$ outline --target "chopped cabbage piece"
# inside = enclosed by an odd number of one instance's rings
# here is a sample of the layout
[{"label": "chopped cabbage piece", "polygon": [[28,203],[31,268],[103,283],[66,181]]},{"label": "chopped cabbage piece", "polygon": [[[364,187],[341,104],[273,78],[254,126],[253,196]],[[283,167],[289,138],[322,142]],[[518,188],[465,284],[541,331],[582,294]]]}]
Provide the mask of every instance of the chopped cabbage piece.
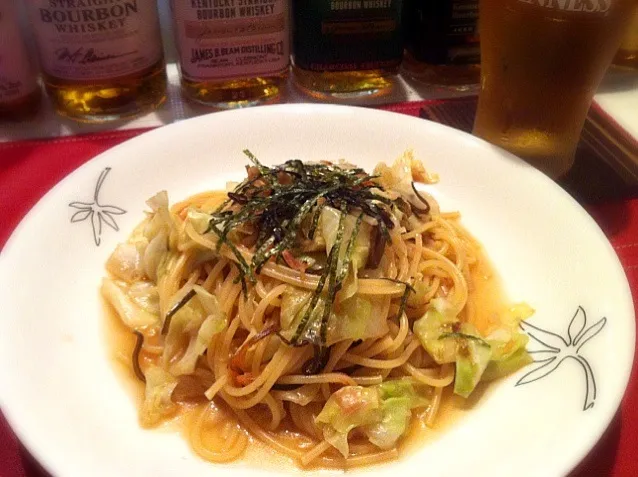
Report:
[{"label": "chopped cabbage piece", "polygon": [[152,280],[157,281],[159,267],[166,258],[168,251],[168,233],[164,230],[160,230],[150,241],[144,252],[143,259],[143,265],[146,275]]},{"label": "chopped cabbage piece", "polygon": [[457,355],[457,344],[455,339],[440,339],[445,334],[451,334],[454,330],[454,325],[458,323],[457,317],[451,317],[442,313],[434,308],[429,308],[423,317],[413,323],[413,330],[419,339],[422,345],[431,357],[439,364],[455,362]]},{"label": "chopped cabbage piece", "polygon": [[131,284],[128,288],[127,294],[136,304],[146,311],[154,315],[159,316],[160,311],[159,302],[159,296],[157,288],[153,283],[145,281],[139,281]]},{"label": "chopped cabbage piece", "polygon": [[349,450],[347,438],[350,431],[356,427],[378,422],[383,418],[378,390],[373,387],[351,386],[345,386],[332,394],[315,420],[319,424],[323,424],[322,429],[326,440],[336,448],[346,458],[349,454]]},{"label": "chopped cabbage piece", "polygon": [[506,358],[497,361],[493,360],[489,362],[481,378],[482,381],[491,381],[511,374],[523,367],[533,362],[533,359],[524,347],[522,347]]},{"label": "chopped cabbage piece", "polygon": [[200,286],[195,285],[193,288],[197,295],[173,316],[166,340],[165,350],[171,350],[163,357],[167,362],[180,344],[180,339],[184,334],[188,335],[189,345],[181,358],[170,367],[171,373],[176,376],[193,373],[197,364],[197,360],[207,348],[213,336],[227,328],[227,318],[216,297],[208,292]]},{"label": "chopped cabbage piece", "polygon": [[159,321],[159,316],[148,312],[139,306],[129,297],[125,291],[112,280],[108,278],[102,278],[101,294],[116,311],[118,315],[125,325],[132,330],[140,330],[144,328],[158,325]]},{"label": "chopped cabbage piece", "polygon": [[329,324],[328,345],[344,340],[362,340],[384,336],[388,331],[388,324],[382,311],[385,307],[385,303],[388,298],[360,295],[356,295],[337,304],[334,309]]},{"label": "chopped cabbage piece", "polygon": [[130,283],[140,280],[144,277],[145,270],[142,264],[142,256],[138,247],[132,243],[119,243],[107,261],[106,266],[107,271],[117,279],[124,280]]},{"label": "chopped cabbage piece", "polygon": [[521,321],[533,315],[534,311],[529,305],[522,303],[512,307],[501,317],[502,327],[491,332],[486,338],[492,349],[492,353],[491,360],[486,369],[481,380],[488,381],[493,380],[513,373],[533,361],[526,349],[527,344],[529,340],[528,336],[521,331],[519,326]]},{"label": "chopped cabbage piece", "polygon": [[152,211],[159,215],[166,224],[170,226],[172,223],[172,218],[170,214],[169,205],[168,193],[164,190],[159,192],[152,197],[146,201],[147,205],[151,208]]},{"label": "chopped cabbage piece", "polygon": [[[353,341],[384,336],[388,331],[387,321],[382,310],[385,309],[387,298],[360,295],[356,295],[333,305],[328,321],[327,336],[327,346],[346,339]],[[289,338],[293,335],[305,313],[312,297],[312,293],[289,286],[283,294],[280,318],[280,323],[283,336]],[[313,343],[318,336],[319,330],[325,304],[324,298],[320,298],[311,316],[302,338]]]},{"label": "chopped cabbage piece", "polygon": [[491,346],[483,340],[470,335],[464,335],[458,334],[457,338],[458,348],[458,353],[456,361],[456,370],[454,388],[454,393],[466,398],[471,394],[480,380],[490,360],[491,352]]},{"label": "chopped cabbage piece", "polygon": [[384,450],[392,448],[400,437],[406,432],[412,414],[409,399],[405,397],[395,397],[382,401],[382,421],[366,426],[364,432],[372,444]]},{"label": "chopped cabbage piece", "polygon": [[461,324],[456,317],[452,318],[450,314],[444,314],[434,308],[430,308],[423,317],[414,323],[413,329],[425,349],[438,364],[456,362],[455,393],[467,398],[480,380],[481,376],[491,357],[491,347],[487,342],[480,338],[473,327],[466,323]]},{"label": "chopped cabbage piece", "polygon": [[[353,429],[359,428],[363,434],[367,436],[371,443],[382,449],[392,448],[400,437],[405,434],[414,408],[427,406],[430,401],[425,395],[417,390],[412,379],[406,378],[397,380],[390,380],[378,385],[368,387],[358,386],[345,386],[333,394],[326,403],[320,414],[316,418],[316,422],[321,426],[325,439],[342,453],[345,458],[349,455],[348,436]],[[421,384],[419,388],[426,388]]]},{"label": "chopped cabbage piece", "polygon": [[143,427],[150,427],[156,425],[165,417],[173,413],[177,408],[170,398],[178,382],[176,378],[168,372],[160,367],[156,366],[151,366],[145,371],[146,384],[144,401],[140,410],[140,422]]},{"label": "chopped cabbage piece", "polygon": [[[357,270],[365,266],[370,249],[370,237],[371,225],[365,222],[362,222],[355,240],[351,255],[351,262],[353,269]],[[329,206],[325,206],[321,212],[320,224],[322,235],[326,243],[326,254],[328,256],[336,239],[341,212]],[[347,215],[345,219],[344,231],[339,252],[339,267],[345,256],[347,245],[353,233],[358,218],[352,215]]]},{"label": "chopped cabbage piece", "polygon": [[515,305],[501,315],[501,327],[493,331],[485,338],[492,347],[492,360],[502,360],[507,359],[520,349],[525,348],[528,342],[528,336],[520,330],[520,322],[528,318],[533,315],[534,311],[529,305],[523,303]]},{"label": "chopped cabbage piece", "polygon": [[202,234],[206,233],[209,229],[211,220],[211,215],[197,210],[191,207],[187,212],[187,219],[197,233]]},{"label": "chopped cabbage piece", "polygon": [[[392,166],[388,166],[384,163],[381,163],[375,167],[373,174],[379,177],[378,181],[386,190],[390,190],[399,194],[414,204],[418,204],[419,200],[412,189],[412,182],[418,182],[433,183],[438,181],[438,176],[429,174],[425,170],[421,161],[414,158],[413,151],[410,150],[405,152],[402,156],[396,159]],[[436,201],[429,201],[434,205]]]},{"label": "chopped cabbage piece", "polygon": [[481,337],[475,327],[468,323],[460,323],[452,313],[446,301],[442,299],[435,299],[423,317],[414,323],[413,330],[428,353],[439,364],[456,362],[456,371],[454,389],[455,393],[467,398],[481,380],[493,380],[511,373],[532,361],[525,348],[529,338],[518,330],[521,318],[530,316],[533,310],[525,305],[517,305],[501,317],[502,327],[495,330],[486,337]]}]

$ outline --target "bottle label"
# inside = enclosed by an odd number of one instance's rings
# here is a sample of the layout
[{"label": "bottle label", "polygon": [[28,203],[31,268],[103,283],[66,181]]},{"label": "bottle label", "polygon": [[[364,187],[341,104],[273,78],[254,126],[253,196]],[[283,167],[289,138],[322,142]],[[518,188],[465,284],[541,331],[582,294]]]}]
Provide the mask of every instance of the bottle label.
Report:
[{"label": "bottle label", "polygon": [[294,57],[295,65],[302,69],[319,72],[352,71],[399,67],[403,53],[402,8],[403,0],[305,0],[294,3],[295,30],[294,35]]},{"label": "bottle label", "polygon": [[71,80],[94,80],[109,79],[129,75],[148,68],[160,60],[163,55],[156,1],[150,0],[27,0],[31,21],[35,30],[43,70],[51,76]]},{"label": "bottle label", "polygon": [[38,87],[35,73],[30,62],[24,42],[19,30],[19,22],[11,0],[0,0],[0,102],[9,102],[17,100],[30,94]]},{"label": "bottle label", "polygon": [[479,0],[451,0],[440,2],[414,2],[414,11],[410,11],[406,17],[408,24],[408,49],[417,60],[430,64],[439,65],[457,65],[478,64],[480,60],[480,49],[478,29]]},{"label": "bottle label", "polygon": [[267,76],[285,70],[289,64],[289,24],[287,0],[172,0],[172,7],[182,75],[188,79],[198,81],[231,79],[241,77]]}]

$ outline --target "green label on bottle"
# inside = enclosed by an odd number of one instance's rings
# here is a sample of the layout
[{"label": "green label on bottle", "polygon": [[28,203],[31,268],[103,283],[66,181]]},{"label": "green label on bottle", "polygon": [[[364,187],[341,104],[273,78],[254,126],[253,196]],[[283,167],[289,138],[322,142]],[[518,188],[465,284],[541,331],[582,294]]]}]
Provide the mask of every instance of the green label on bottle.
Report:
[{"label": "green label on bottle", "polygon": [[401,20],[402,0],[295,0],[293,4],[294,18],[294,31],[293,40],[295,65],[302,69],[319,72],[332,71],[350,71],[397,67],[400,63],[403,51],[403,36]]}]

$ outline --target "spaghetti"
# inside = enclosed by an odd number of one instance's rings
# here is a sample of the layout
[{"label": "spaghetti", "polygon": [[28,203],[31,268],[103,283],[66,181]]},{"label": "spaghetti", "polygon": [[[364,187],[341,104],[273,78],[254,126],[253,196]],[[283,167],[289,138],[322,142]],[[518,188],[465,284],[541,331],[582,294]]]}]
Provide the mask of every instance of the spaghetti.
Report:
[{"label": "spaghetti", "polygon": [[149,428],[181,411],[189,414],[189,441],[198,456],[215,463],[237,460],[255,438],[304,466],[351,467],[396,458],[398,444],[417,415],[432,427],[446,386],[466,398],[479,383],[510,374],[529,362],[525,336],[518,332],[518,323],[532,312],[523,304],[497,315],[480,313],[474,299],[476,272],[484,259],[479,245],[459,223],[459,214],[442,213],[433,197],[418,189],[414,183],[435,181],[408,152],[390,167],[380,163],[372,175],[349,164],[310,164],[295,160],[267,168],[248,152],[247,179],[224,190],[200,193],[170,207],[165,191],[148,200],[151,210],[126,243],[120,244],[109,258],[101,293],[136,339],[130,366],[145,384],[145,395],[140,407],[140,423]]}]

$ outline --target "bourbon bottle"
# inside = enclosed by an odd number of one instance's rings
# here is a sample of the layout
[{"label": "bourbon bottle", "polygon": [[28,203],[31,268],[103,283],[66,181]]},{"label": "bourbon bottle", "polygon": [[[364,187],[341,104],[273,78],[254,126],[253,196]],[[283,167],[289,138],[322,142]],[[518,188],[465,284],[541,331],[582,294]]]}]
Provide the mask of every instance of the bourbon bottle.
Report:
[{"label": "bourbon bottle", "polygon": [[402,0],[293,0],[294,31],[293,36],[293,77],[298,87],[310,95],[319,98],[337,98],[344,99],[387,94],[392,90],[402,58],[403,49]]},{"label": "bourbon bottle", "polygon": [[26,0],[36,36],[45,87],[59,115],[85,122],[101,122],[134,116],[155,108],[166,100],[166,77],[156,0]]},{"label": "bourbon bottle", "polygon": [[189,100],[209,106],[223,109],[248,106],[276,101],[280,95],[288,75],[290,59],[290,25],[288,0],[171,0],[175,34],[179,55],[182,93]]},{"label": "bourbon bottle", "polygon": [[19,28],[20,23],[17,10],[17,3],[13,0],[0,0],[0,120],[25,120],[35,115],[39,109],[41,102],[41,91],[38,83],[35,69],[29,58],[28,52]]},{"label": "bourbon bottle", "polygon": [[478,30],[479,0],[406,0],[406,50],[402,69],[405,75],[419,82],[448,89],[463,91],[478,85],[480,76],[480,48]]}]

